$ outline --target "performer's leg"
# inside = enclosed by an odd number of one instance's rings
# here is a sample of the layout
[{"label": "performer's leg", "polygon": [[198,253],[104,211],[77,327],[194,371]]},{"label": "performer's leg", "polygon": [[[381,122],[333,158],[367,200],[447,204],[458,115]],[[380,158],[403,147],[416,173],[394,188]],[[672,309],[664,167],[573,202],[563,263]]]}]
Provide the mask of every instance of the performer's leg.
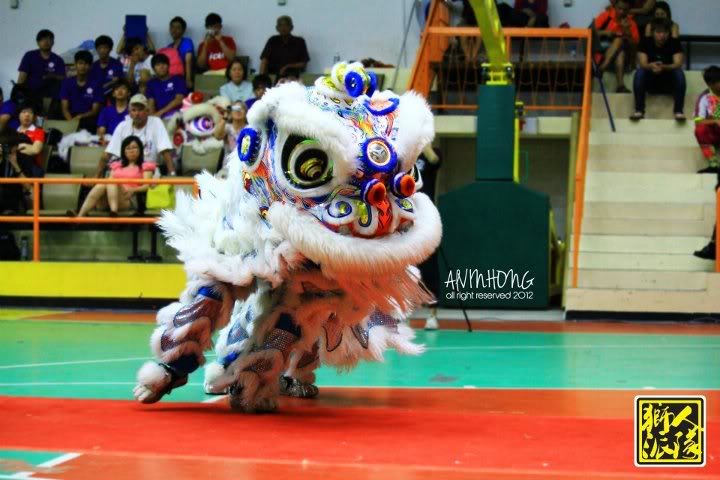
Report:
[{"label": "performer's leg", "polygon": [[302,398],[312,398],[317,397],[319,390],[315,384],[315,370],[320,366],[319,351],[319,341],[313,345],[310,351],[300,350],[296,350],[292,353],[289,368],[280,379],[280,395]]},{"label": "performer's leg", "polygon": [[186,302],[176,302],[160,310],[157,317],[158,326],[151,338],[151,348],[159,362],[147,362],[138,373],[138,384],[135,388],[134,393],[137,400],[143,403],[153,403],[172,390],[187,383],[187,376],[206,361],[203,352],[211,346],[211,336],[214,331],[227,323],[234,296],[227,287],[218,285],[198,288],[196,292],[189,292],[184,296],[193,300]]}]

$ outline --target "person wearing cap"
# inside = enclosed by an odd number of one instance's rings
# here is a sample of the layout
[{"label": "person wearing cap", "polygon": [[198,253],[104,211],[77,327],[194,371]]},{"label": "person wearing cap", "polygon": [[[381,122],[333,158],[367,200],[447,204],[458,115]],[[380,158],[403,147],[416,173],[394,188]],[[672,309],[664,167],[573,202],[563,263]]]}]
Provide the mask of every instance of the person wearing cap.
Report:
[{"label": "person wearing cap", "polygon": [[287,69],[294,69],[300,72],[304,72],[310,59],[304,38],[291,35],[293,28],[293,23],[291,17],[287,16],[282,16],[277,19],[276,29],[279,34],[269,38],[261,54],[260,74],[268,74],[283,75]]},{"label": "person wearing cap", "polygon": [[176,176],[176,171],[171,154],[173,147],[163,121],[158,117],[150,115],[148,100],[143,94],[135,94],[130,100],[129,116],[117,126],[101,160],[98,169],[97,176],[102,177],[107,166],[109,158],[120,158],[122,142],[129,136],[136,136],[142,141],[145,160],[160,165],[160,157],[164,164],[165,173]]}]

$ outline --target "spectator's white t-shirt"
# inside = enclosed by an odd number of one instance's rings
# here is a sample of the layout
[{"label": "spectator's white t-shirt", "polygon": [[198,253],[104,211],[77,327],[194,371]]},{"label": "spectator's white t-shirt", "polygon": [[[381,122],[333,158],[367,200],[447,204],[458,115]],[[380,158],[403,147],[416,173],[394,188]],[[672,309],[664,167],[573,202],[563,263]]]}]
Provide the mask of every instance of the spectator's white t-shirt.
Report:
[{"label": "spectator's white t-shirt", "polygon": [[139,137],[143,144],[144,148],[144,161],[150,161],[159,164],[159,153],[173,148],[163,121],[157,117],[149,115],[146,125],[140,129],[133,126],[132,118],[128,117],[117,126],[107,147],[106,152],[117,157],[121,157],[121,145],[123,140],[128,137],[133,135]]}]

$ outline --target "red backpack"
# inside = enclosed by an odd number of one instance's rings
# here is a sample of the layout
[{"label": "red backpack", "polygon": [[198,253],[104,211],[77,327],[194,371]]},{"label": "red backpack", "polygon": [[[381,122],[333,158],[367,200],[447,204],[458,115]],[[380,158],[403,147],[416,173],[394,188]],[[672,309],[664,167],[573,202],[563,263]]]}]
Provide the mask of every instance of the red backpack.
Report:
[{"label": "red backpack", "polygon": [[176,48],[170,47],[165,47],[157,50],[156,54],[163,54],[167,56],[169,60],[169,75],[173,76],[177,75],[184,76],[184,64]]}]

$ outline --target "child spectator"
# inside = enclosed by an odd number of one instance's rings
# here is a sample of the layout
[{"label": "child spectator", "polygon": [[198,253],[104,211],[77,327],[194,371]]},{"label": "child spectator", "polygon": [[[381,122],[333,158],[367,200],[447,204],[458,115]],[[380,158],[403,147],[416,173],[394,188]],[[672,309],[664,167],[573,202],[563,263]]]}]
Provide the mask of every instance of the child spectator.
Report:
[{"label": "child spectator", "polygon": [[152,65],[155,75],[147,84],[146,92],[149,102],[150,113],[161,118],[166,118],[178,111],[187,92],[184,78],[176,75],[171,77],[169,73],[169,60],[167,56],[163,54],[155,54],[152,59]]},{"label": "child spectator", "polygon": [[114,85],[119,79],[123,78],[124,71],[122,63],[117,59],[110,56],[113,46],[113,41],[109,36],[101,35],[95,41],[95,48],[99,58],[92,65],[90,69],[89,76],[90,81],[101,87],[104,95],[111,93]]},{"label": "child spectator", "polygon": [[[233,102],[229,109],[229,115],[224,115],[216,126],[214,133],[215,138],[224,142],[224,151],[226,156],[232,152],[236,147],[236,142],[241,130],[247,126],[247,121],[246,117],[247,111],[247,107],[243,101],[240,100]],[[224,161],[223,168],[227,167]]]},{"label": "child spectator", "polygon": [[279,75],[284,73],[286,69],[293,69],[303,72],[310,60],[304,38],[291,35],[293,28],[293,23],[291,17],[287,16],[282,16],[277,19],[276,26],[276,30],[279,34],[269,38],[261,54],[261,60],[260,73],[265,74],[269,73]]},{"label": "child spectator", "polygon": [[719,153],[720,149],[720,66],[711,66],[704,71],[703,78],[709,89],[700,95],[696,104],[695,117],[695,134],[704,156],[708,163],[708,167],[701,170],[697,173],[718,173],[720,165]]},{"label": "child spectator", "polygon": [[88,73],[92,63],[92,54],[86,50],[81,50],[74,55],[76,76],[65,79],[62,84],[60,96],[63,115],[66,120],[80,119],[79,128],[95,133],[97,125],[97,118],[103,98],[101,88],[89,80]]},{"label": "child spectator", "polygon": [[278,86],[286,83],[290,83],[294,82],[302,84],[300,76],[300,72],[294,69],[286,69],[283,74],[278,75],[275,86]]},{"label": "child spectator", "polygon": [[106,144],[105,135],[112,135],[117,127],[127,116],[129,112],[128,108],[129,104],[130,87],[124,79],[120,79],[113,87],[112,96],[115,103],[104,107],[101,111],[98,119],[97,132],[101,146]]},{"label": "child spectator", "polygon": [[129,116],[117,126],[107,147],[104,155],[100,162],[97,175],[101,177],[104,172],[109,156],[121,157],[121,145],[127,137],[136,136],[140,139],[144,148],[144,159],[158,164],[159,156],[163,158],[165,171],[170,175],[175,175],[175,169],[171,153],[173,147],[164,124],[158,117],[149,116],[148,101],[143,94],[135,94],[130,100],[130,107]]},{"label": "child spectator", "polygon": [[[672,20],[672,14],[671,9],[668,3],[664,1],[660,1],[656,3],[655,8],[653,15],[654,18],[660,18],[667,19],[672,24],[671,30],[671,34],[672,38],[679,39],[679,25]],[[651,25],[652,24],[648,23],[645,28],[645,37],[652,37],[652,30]]]},{"label": "child spectator", "polygon": [[184,70],[186,86],[189,89],[193,89],[194,73],[193,65],[194,61],[194,44],[191,38],[183,36],[187,29],[187,22],[181,17],[176,15],[170,22],[169,31],[173,41],[166,47],[175,49],[178,51],[180,58],[184,65]]},{"label": "child spectator", "polygon": [[35,110],[32,105],[28,104],[22,106],[19,110],[19,120],[20,124],[16,131],[26,136],[31,141],[28,143],[20,143],[18,146],[18,152],[33,158],[35,162],[35,166],[38,171],[40,176],[45,167],[42,152],[45,142],[45,131],[35,125]]},{"label": "child spectator", "polygon": [[240,58],[235,57],[227,68],[225,76],[229,81],[220,87],[220,95],[225,97],[232,102],[241,101],[246,101],[253,97],[253,87],[251,82],[247,81],[247,71],[244,63]]},{"label": "child spectator", "polygon": [[[110,216],[115,217],[121,211],[137,207],[136,193],[148,191],[149,184],[137,184],[130,183],[118,185],[119,184],[96,185],[90,190],[78,214],[71,210],[66,213],[70,216],[85,217],[89,211],[96,207],[110,210]],[[111,166],[111,178],[132,179],[151,178],[156,167],[155,163],[144,160],[144,148],[140,139],[135,136],[130,136],[122,140],[120,162],[114,162]]]},{"label": "child spectator", "polygon": [[230,63],[230,59],[235,57],[237,49],[234,39],[229,36],[225,36],[221,35],[222,29],[222,19],[217,13],[210,13],[205,20],[206,34],[198,49],[198,66],[203,69],[210,71],[224,71]]},{"label": "child spectator", "polygon": [[683,112],[686,89],[686,82],[683,70],[683,56],[682,47],[678,39],[671,38],[671,25],[667,19],[655,18],[651,25],[653,33],[653,38],[645,37],[640,45],[638,56],[638,67],[634,79],[635,110],[630,120],[639,120],[644,118],[646,93],[667,94],[672,94],[674,98],[674,115],[676,120],[681,122],[687,120]]},{"label": "child spectator", "polygon": [[266,90],[272,87],[272,81],[268,75],[261,74],[254,77],[252,83],[253,87],[254,97],[246,101],[248,109],[258,100],[265,94]]},{"label": "child spectator", "polygon": [[127,62],[127,71],[126,78],[130,85],[144,94],[147,83],[152,77],[152,57],[145,46],[139,38],[131,38],[127,40],[126,50]]},{"label": "child spectator", "polygon": [[609,46],[605,52],[604,59],[598,68],[600,73],[604,73],[609,68],[610,64],[614,62],[617,84],[616,93],[631,93],[625,85],[624,76],[626,68],[634,66],[635,52],[640,39],[638,27],[631,15],[629,15],[629,0],[617,0],[612,7],[605,10],[596,18],[593,25],[601,39],[611,40]]},{"label": "child spectator", "polygon": [[61,57],[51,51],[54,44],[54,35],[52,31],[44,29],[38,32],[36,39],[39,49],[26,52],[23,57],[18,68],[19,72],[17,84],[26,86],[28,93],[32,98],[32,103],[41,105],[42,99],[46,97],[57,99],[60,91],[61,83],[65,76],[65,64]]}]

